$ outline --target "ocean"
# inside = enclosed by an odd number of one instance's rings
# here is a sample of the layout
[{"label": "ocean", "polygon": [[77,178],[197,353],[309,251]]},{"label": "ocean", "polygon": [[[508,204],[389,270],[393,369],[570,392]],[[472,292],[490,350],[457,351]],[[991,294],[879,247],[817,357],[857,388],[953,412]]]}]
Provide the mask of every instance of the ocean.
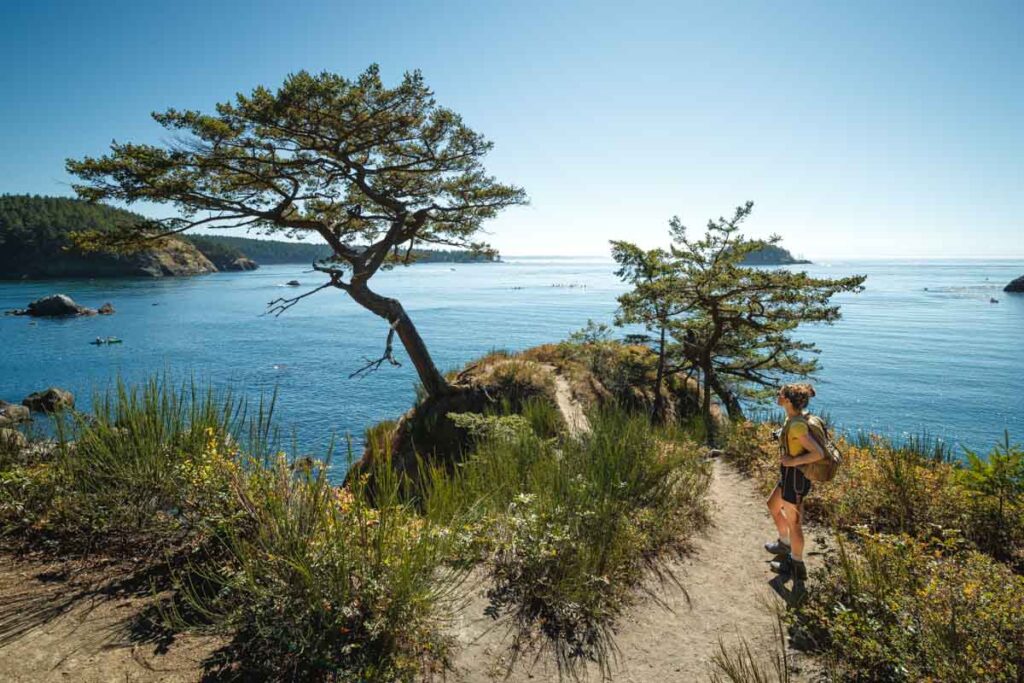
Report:
[{"label": "ocean", "polygon": [[[336,290],[319,292],[278,317],[262,315],[272,298],[301,293],[321,281],[303,265],[280,265],[247,272],[172,279],[124,279],[0,283],[0,309],[19,308],[49,293],[64,293],[92,308],[109,301],[116,307],[116,315],[60,320],[0,316],[0,399],[18,403],[26,394],[55,384],[75,392],[79,407],[88,407],[91,394],[111,385],[118,376],[134,382],[162,372],[179,382],[195,379],[254,398],[277,390],[276,418],[301,453],[321,454],[333,439],[343,443],[350,434],[358,452],[364,428],[407,411],[414,398],[415,373],[400,347],[395,348],[402,367],[385,367],[362,378],[348,378],[367,359],[381,355],[387,325]],[[812,407],[848,431],[869,430],[894,438],[925,434],[942,439],[961,453],[964,447],[987,452],[1009,429],[1012,440],[1024,441],[1024,295],[1003,294],[1002,286],[1024,272],[1024,261],[833,261],[798,267],[820,276],[868,275],[865,293],[836,297],[844,316],[836,325],[802,327],[797,336],[818,344],[822,366]],[[479,264],[422,264],[380,273],[373,281],[376,291],[402,300],[441,369],[453,369],[493,349],[517,350],[565,338],[590,320],[611,323],[623,285],[615,278],[610,260],[554,257],[507,257],[504,262]],[[123,345],[95,346],[89,341],[110,335],[123,339]],[[301,281],[303,288],[286,287],[292,278]]]}]

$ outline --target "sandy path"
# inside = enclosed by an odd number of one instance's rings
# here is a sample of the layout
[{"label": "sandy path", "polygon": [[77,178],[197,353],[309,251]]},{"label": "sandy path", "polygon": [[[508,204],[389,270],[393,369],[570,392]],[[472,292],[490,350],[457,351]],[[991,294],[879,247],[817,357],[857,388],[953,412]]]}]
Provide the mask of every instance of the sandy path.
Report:
[{"label": "sandy path", "polygon": [[58,563],[27,562],[4,555],[0,557],[0,680],[15,682],[81,681],[86,683],[116,681],[120,683],[198,681],[202,675],[202,662],[220,643],[215,639],[180,634],[168,644],[156,634],[129,633],[129,618],[140,611],[150,600],[147,586],[123,587],[103,577],[103,572],[80,571]]},{"label": "sandy path", "polygon": [[[774,646],[773,626],[776,621],[769,606],[783,601],[769,582],[775,578],[768,566],[769,557],[760,545],[775,534],[762,500],[754,493],[752,483],[724,463],[715,461],[709,495],[712,503],[712,527],[695,541],[694,553],[670,566],[687,592],[673,585],[654,583],[650,588],[664,606],[646,595],[630,610],[618,628],[619,657],[612,680],[633,683],[707,680],[712,656],[718,651],[720,638],[729,644],[744,638],[755,648]],[[477,594],[461,615],[458,636],[463,648],[456,662],[455,680],[461,683],[479,683],[505,677],[508,640],[505,629],[482,614],[485,600]],[[538,681],[557,680],[557,671],[544,660],[535,663],[519,661],[506,681]],[[599,673],[593,669],[591,679]]]},{"label": "sandy path", "polygon": [[[568,381],[559,374],[553,373],[555,384],[557,405],[565,420],[570,433],[575,436],[590,431],[589,423],[582,406],[573,395]],[[554,367],[546,366],[551,368],[554,372]]]}]

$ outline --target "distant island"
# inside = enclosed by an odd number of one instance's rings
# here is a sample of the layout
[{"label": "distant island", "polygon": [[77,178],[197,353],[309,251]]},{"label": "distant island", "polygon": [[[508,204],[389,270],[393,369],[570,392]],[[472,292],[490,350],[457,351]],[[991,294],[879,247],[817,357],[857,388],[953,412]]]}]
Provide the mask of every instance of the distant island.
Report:
[{"label": "distant island", "polygon": [[775,265],[788,265],[811,264],[809,260],[795,258],[787,249],[774,245],[767,244],[756,251],[750,252],[743,261],[744,265],[762,266]]},{"label": "distant island", "polygon": [[[216,235],[193,235],[163,238],[154,248],[130,254],[104,253],[83,253],[71,243],[70,234],[77,231],[93,230],[108,231],[144,220],[139,214],[121,209],[71,198],[30,195],[0,195],[0,280],[64,278],[184,276],[217,272],[253,270],[262,264],[307,263],[330,256],[330,249],[325,245],[289,241],[257,239]],[[462,251],[420,249],[413,252],[412,259],[417,262],[469,262],[490,260],[488,256]]]}]

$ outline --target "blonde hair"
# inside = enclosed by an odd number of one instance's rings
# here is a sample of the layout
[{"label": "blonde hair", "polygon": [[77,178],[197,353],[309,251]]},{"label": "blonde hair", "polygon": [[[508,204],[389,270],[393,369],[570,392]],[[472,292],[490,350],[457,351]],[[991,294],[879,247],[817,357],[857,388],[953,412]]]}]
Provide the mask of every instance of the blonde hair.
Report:
[{"label": "blonde hair", "polygon": [[802,410],[806,408],[811,398],[815,396],[815,391],[812,385],[808,383],[794,383],[782,386],[780,391],[783,397],[790,401],[794,408],[798,410]]}]

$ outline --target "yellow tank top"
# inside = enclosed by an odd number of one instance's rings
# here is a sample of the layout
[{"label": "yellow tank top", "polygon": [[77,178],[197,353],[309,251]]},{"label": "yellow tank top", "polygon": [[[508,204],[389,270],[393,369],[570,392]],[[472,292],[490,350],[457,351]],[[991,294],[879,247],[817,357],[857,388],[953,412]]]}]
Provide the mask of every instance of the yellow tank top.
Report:
[{"label": "yellow tank top", "polygon": [[786,445],[788,454],[792,457],[796,457],[807,452],[807,450],[801,442],[799,438],[809,433],[808,426],[804,420],[796,419],[791,419],[784,430],[783,438],[787,439]]}]

